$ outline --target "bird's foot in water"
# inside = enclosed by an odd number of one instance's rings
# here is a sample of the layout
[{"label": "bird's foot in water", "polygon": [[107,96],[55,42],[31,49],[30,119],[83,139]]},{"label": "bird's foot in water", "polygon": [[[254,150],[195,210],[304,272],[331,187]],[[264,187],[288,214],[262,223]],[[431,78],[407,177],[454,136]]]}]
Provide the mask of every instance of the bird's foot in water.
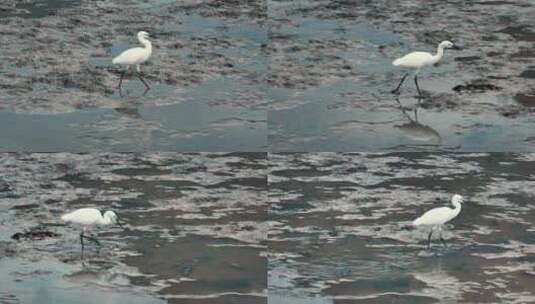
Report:
[{"label": "bird's foot in water", "polygon": [[431,99],[431,93],[421,90],[423,91],[418,92],[418,94],[414,96],[414,98],[420,100],[427,99]]}]

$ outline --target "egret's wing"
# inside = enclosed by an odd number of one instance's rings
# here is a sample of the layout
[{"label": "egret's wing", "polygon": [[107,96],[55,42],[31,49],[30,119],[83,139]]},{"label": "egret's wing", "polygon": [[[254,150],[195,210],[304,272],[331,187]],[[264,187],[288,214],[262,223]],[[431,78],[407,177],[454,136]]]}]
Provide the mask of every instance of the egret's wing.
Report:
[{"label": "egret's wing", "polygon": [[101,218],[101,214],[99,210],[92,208],[82,208],[70,213],[65,214],[61,218],[63,221],[79,223],[80,224],[89,224],[93,223],[95,219]]},{"label": "egret's wing", "polygon": [[138,47],[136,48],[132,48],[125,51],[121,53],[121,54],[114,58],[112,62],[115,64],[134,64],[143,60],[145,57],[146,52],[144,48]]},{"label": "egret's wing", "polygon": [[435,225],[443,223],[447,221],[451,215],[452,209],[447,207],[438,207],[440,208],[435,208],[430,210],[426,212],[421,216],[415,220],[413,221],[413,225]]},{"label": "egret's wing", "polygon": [[412,67],[416,68],[420,67],[424,65],[431,60],[432,60],[432,56],[430,53],[424,52],[413,52],[404,56],[393,61],[393,65],[395,66]]}]

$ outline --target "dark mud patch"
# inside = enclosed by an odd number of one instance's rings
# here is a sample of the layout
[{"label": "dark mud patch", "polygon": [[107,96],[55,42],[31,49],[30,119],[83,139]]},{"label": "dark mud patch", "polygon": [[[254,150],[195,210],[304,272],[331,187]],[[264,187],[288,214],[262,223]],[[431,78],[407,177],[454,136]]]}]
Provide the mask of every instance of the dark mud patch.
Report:
[{"label": "dark mud patch", "polygon": [[24,232],[18,232],[12,235],[11,239],[18,241],[27,240],[35,241],[36,240],[43,240],[49,238],[56,238],[61,236],[61,234],[46,230],[42,227],[35,227],[28,230],[30,231]]},{"label": "dark mud patch", "polygon": [[457,92],[460,93],[483,93],[489,91],[498,91],[502,90],[502,88],[494,85],[485,81],[486,80],[474,80],[464,85],[458,85],[452,88],[452,90]]},{"label": "dark mud patch", "polygon": [[524,71],[518,76],[523,78],[534,79],[535,77],[535,70],[534,68],[530,68],[530,69]]},{"label": "dark mud patch", "polygon": [[370,299],[350,299],[346,300],[344,299],[336,300],[337,303],[344,304],[356,303],[369,304],[396,303],[401,304],[423,304],[438,303],[440,302],[429,296],[404,295],[394,294],[386,294]]},{"label": "dark mud patch", "polygon": [[519,25],[515,26],[510,26],[502,29],[497,32],[504,33],[511,35],[514,39],[522,41],[535,41],[535,32],[531,31],[531,26],[525,25]]},{"label": "dark mud patch", "polygon": [[377,278],[366,280],[359,280],[352,282],[345,282],[339,283],[326,289],[325,288],[325,293],[333,296],[342,295],[354,295],[365,296],[378,293],[406,293],[414,289],[421,289],[427,287],[425,283],[410,277],[394,278],[387,277],[383,278]]},{"label": "dark mud patch", "polygon": [[531,92],[532,93],[521,93],[516,95],[515,97],[516,101],[526,107],[534,107],[535,105],[535,93]]},{"label": "dark mud patch", "polygon": [[304,41],[300,41],[291,36],[279,35],[273,35],[267,50],[270,61],[271,70],[267,78],[267,83],[275,87],[280,87],[292,89],[305,89],[311,87],[315,87],[326,81],[351,77],[355,78],[358,75],[356,71],[357,67],[346,58],[336,53],[348,51],[354,49],[359,45],[356,42],[339,39],[309,39]]},{"label": "dark mud patch", "polygon": [[13,206],[12,208],[9,209],[14,210],[23,210],[39,208],[40,206],[37,204],[24,204],[22,205]]},{"label": "dark mud patch", "polygon": [[25,18],[40,18],[48,16],[55,15],[64,8],[72,7],[78,5],[79,1],[61,0],[42,0],[28,1],[6,0],[0,5],[0,17],[3,18],[15,16]]}]

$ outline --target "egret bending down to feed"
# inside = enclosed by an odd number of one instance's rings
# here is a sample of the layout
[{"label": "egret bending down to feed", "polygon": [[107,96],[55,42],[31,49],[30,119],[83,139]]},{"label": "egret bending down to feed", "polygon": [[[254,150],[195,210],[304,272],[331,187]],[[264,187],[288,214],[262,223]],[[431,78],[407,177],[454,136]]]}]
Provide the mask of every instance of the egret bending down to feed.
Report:
[{"label": "egret bending down to feed", "polygon": [[456,194],[452,196],[451,202],[455,208],[444,207],[440,207],[432,209],[428,211],[418,218],[412,222],[415,227],[416,226],[424,225],[425,226],[432,226],[428,236],[428,248],[430,248],[431,242],[431,237],[434,227],[438,228],[440,234],[440,238],[445,248],[446,246],[445,240],[442,237],[442,225],[456,217],[460,213],[461,209],[461,203],[465,200],[460,194]]},{"label": "egret bending down to feed", "polygon": [[89,226],[100,225],[105,225],[116,224],[123,228],[116,213],[112,211],[106,211],[103,216],[99,210],[94,208],[83,208],[74,211],[70,213],[64,214],[61,218],[63,221],[78,224],[84,226],[80,234],[80,238],[82,254],[83,259],[84,245],[84,238],[94,242],[100,247],[100,242],[93,236],[87,236],[83,234],[88,228]]},{"label": "egret bending down to feed", "polygon": [[[444,54],[444,49],[447,48],[458,49],[460,48],[449,41],[442,41],[438,46],[437,53],[433,55],[427,52],[412,52],[404,56],[393,61],[392,65],[407,68],[417,69],[414,75],[415,84],[418,91],[419,96],[422,96],[418,83],[417,79],[417,75],[420,69],[426,66],[430,66],[435,64],[440,61]],[[391,92],[394,94],[398,94],[401,86],[409,73],[406,73],[402,78],[400,82],[396,88]]]},{"label": "egret bending down to feed", "polygon": [[113,64],[126,65],[127,69],[121,74],[119,84],[119,89],[121,89],[122,81],[124,76],[126,72],[130,66],[135,65],[137,70],[138,78],[142,81],[148,91],[150,88],[146,81],[142,78],[140,68],[140,64],[146,61],[150,58],[152,51],[152,47],[151,43],[148,39],[150,34],[144,31],[140,31],[137,35],[138,41],[145,47],[138,47],[129,49],[121,53],[121,54],[114,58],[112,62]]}]

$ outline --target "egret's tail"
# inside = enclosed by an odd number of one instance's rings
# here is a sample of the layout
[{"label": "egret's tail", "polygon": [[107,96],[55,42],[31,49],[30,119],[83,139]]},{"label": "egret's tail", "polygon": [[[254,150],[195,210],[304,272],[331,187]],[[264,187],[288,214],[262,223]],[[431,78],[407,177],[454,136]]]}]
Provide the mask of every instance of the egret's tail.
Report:
[{"label": "egret's tail", "polygon": [[421,217],[420,217],[416,219],[412,222],[413,227],[414,226],[417,226],[421,224]]},{"label": "egret's tail", "polygon": [[64,221],[70,221],[71,219],[71,214],[65,214],[61,216],[61,219]]},{"label": "egret's tail", "polygon": [[401,65],[401,58],[399,58],[395,60],[392,62],[392,65],[397,66]]},{"label": "egret's tail", "polygon": [[113,64],[118,64],[118,57],[115,57],[112,61]]}]

